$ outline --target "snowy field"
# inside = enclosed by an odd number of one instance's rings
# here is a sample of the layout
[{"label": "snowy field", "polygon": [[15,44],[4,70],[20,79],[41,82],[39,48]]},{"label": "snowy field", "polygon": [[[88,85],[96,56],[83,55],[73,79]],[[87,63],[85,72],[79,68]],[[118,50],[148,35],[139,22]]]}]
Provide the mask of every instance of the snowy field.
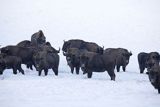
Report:
[{"label": "snowy field", "polygon": [[46,37],[47,41],[51,42],[52,46],[57,49],[63,45],[63,40],[76,39],[81,39],[94,42],[106,48],[117,47],[125,48],[132,52],[133,54],[130,59],[130,63],[127,67],[127,72],[116,72],[116,81],[111,81],[107,73],[108,72],[100,73],[93,73],[93,77],[89,80],[81,71],[80,75],[71,74],[64,57],[61,51],[60,56],[59,74],[57,78],[50,69],[49,75],[45,77],[44,75],[39,78],[38,73],[35,69],[33,71],[29,70],[24,66],[22,67],[25,71],[25,75],[17,74],[19,75],[13,75],[11,70],[5,70],[4,75],[0,77],[0,107],[75,107],[129,107],[160,107],[160,96],[150,83],[146,74],[140,74],[139,71],[137,59],[137,54],[140,52],[160,51],[160,0],[0,0],[0,43],[1,47],[8,45],[14,45],[23,40],[30,40],[31,35],[41,29],[42,29]]}]

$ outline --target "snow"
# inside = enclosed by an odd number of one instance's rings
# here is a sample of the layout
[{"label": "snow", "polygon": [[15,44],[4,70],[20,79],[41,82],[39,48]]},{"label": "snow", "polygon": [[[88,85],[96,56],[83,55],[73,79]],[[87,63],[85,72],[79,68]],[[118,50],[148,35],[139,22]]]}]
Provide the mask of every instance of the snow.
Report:
[{"label": "snow", "polygon": [[0,3],[0,45],[4,46],[9,45],[14,45],[21,41],[26,39],[29,40],[32,34],[42,28],[48,42],[49,40],[53,46],[57,49],[62,46],[64,40],[74,39],[77,38],[98,43],[100,45],[106,48],[117,47],[121,47],[126,48],[134,54],[131,57],[129,65],[127,67],[127,72],[116,72],[116,82],[112,81],[111,82],[107,72],[101,73],[93,73],[93,77],[89,80],[81,71],[80,75],[71,74],[69,68],[66,63],[64,56],[60,53],[60,59],[59,74],[57,78],[50,69],[49,75],[45,77],[44,75],[40,77],[35,69],[33,71],[29,70],[24,66],[25,74],[24,76],[20,74],[16,75],[13,75],[12,70],[5,70],[4,75],[0,76],[0,106],[3,107],[42,107],[46,106],[51,107],[55,106],[62,107],[70,107],[74,106],[79,107],[86,107],[90,106],[97,107],[97,106],[102,107],[110,106],[115,107],[159,107],[160,103],[160,96],[150,83],[146,74],[140,74],[139,71],[137,59],[137,53],[142,52],[159,51],[160,19],[160,0],[85,0],[1,0]]}]

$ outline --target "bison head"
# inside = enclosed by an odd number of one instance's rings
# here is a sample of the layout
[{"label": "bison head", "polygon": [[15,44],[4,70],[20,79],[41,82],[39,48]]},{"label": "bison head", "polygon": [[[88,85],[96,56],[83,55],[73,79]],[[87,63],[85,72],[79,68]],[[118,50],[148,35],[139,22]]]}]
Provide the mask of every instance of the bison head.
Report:
[{"label": "bison head", "polygon": [[152,66],[156,65],[159,65],[160,60],[160,56],[158,52],[152,52],[150,53],[149,53],[148,57],[147,55],[146,64],[146,65],[149,70]]},{"label": "bison head", "polygon": [[46,38],[43,33],[42,30],[40,30],[37,35],[38,35],[37,42],[39,44],[44,44],[46,42]]},{"label": "bison head", "polygon": [[86,72],[86,68],[88,64],[89,59],[90,58],[84,55],[81,55],[80,59],[80,63],[81,69],[83,72],[84,75]]},{"label": "bison head", "polygon": [[75,65],[79,64],[80,60],[80,57],[76,55],[72,54],[68,54],[66,57],[66,58],[68,65]]},{"label": "bison head", "polygon": [[64,43],[62,47],[62,50],[65,52],[67,52],[67,50],[70,46],[70,42],[66,41],[64,41]]},{"label": "bison head", "polygon": [[43,62],[44,56],[43,58],[42,52],[36,52],[38,53],[34,53],[33,58],[33,59],[35,66],[36,70],[39,71],[41,70],[41,66],[44,64],[42,64]]},{"label": "bison head", "polygon": [[122,53],[122,58],[124,65],[128,65],[130,57],[131,55],[132,57],[132,53],[130,52],[124,52],[126,53]]},{"label": "bison head", "polygon": [[9,54],[9,47],[8,46],[6,47],[1,48],[1,53]]},{"label": "bison head", "polygon": [[104,45],[103,47],[99,47],[97,48],[97,52],[95,53],[98,53],[102,55],[104,51]]}]

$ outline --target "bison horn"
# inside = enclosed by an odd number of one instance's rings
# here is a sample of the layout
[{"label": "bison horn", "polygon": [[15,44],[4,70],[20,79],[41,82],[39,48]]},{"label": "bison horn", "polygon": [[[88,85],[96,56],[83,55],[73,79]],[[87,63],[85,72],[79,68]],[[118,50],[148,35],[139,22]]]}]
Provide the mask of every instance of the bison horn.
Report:
[{"label": "bison horn", "polygon": [[132,53],[130,50],[130,55],[131,57]]}]

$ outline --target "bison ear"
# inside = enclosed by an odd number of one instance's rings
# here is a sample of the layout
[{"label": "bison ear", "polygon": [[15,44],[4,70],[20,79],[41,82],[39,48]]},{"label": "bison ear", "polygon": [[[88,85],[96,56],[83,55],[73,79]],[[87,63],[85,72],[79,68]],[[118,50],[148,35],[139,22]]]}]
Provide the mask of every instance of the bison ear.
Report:
[{"label": "bison ear", "polygon": [[59,49],[57,52],[58,53],[60,53],[60,46]]},{"label": "bison ear", "polygon": [[48,42],[44,43],[48,46],[51,46],[50,42]]}]

